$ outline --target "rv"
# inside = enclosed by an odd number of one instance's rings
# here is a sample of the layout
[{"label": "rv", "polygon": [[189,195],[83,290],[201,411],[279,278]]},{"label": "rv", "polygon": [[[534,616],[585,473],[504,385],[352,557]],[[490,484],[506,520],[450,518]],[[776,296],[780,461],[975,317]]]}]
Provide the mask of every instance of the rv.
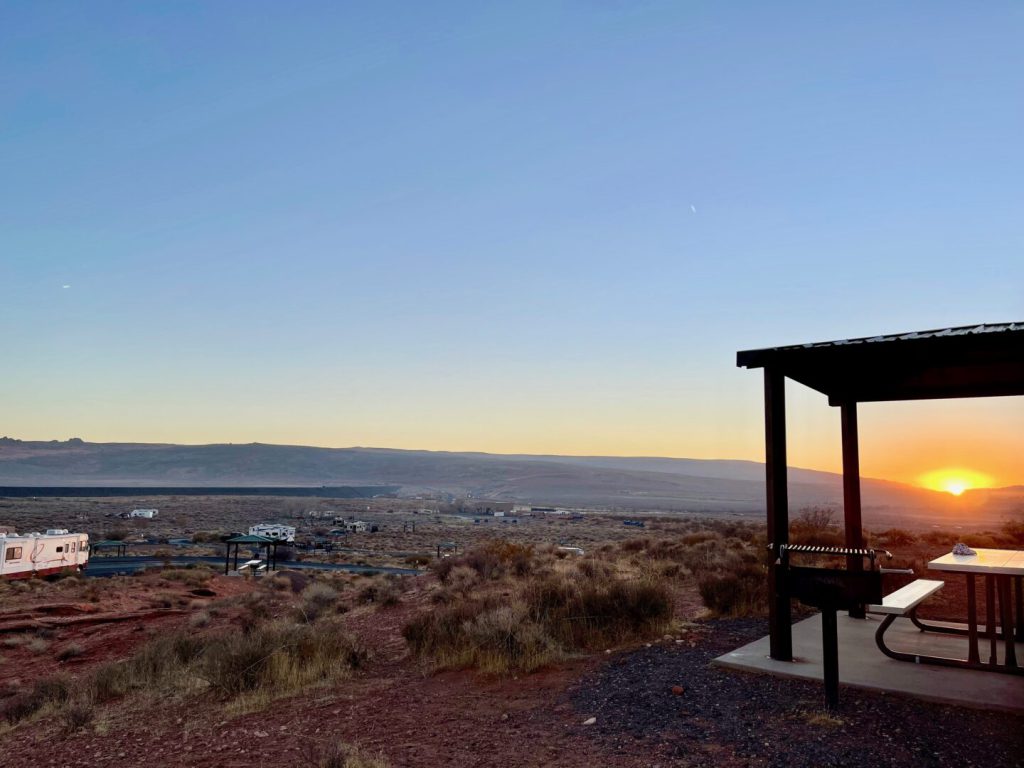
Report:
[{"label": "rv", "polygon": [[0,534],[0,578],[24,578],[55,573],[68,569],[79,571],[85,568],[89,557],[88,533],[71,533],[65,529],[49,529],[43,534],[35,533],[20,535],[13,533]]},{"label": "rv", "polygon": [[262,536],[290,543],[294,542],[297,527],[280,524],[274,524],[264,523],[251,526],[249,529],[249,535]]},{"label": "rv", "polygon": [[158,509],[133,509],[130,513],[130,518],[139,518],[152,519],[158,515]]}]

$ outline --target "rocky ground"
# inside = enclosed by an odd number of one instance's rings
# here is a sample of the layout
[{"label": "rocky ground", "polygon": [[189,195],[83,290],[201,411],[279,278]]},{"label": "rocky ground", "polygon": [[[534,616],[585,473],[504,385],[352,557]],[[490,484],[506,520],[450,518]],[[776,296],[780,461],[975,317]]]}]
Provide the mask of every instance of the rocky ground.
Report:
[{"label": "rocky ground", "polygon": [[[247,713],[209,693],[198,697],[135,695],[103,706],[89,724],[71,731],[46,713],[18,725],[0,727],[0,764],[35,766],[313,766],[331,744],[341,741],[384,756],[392,766],[670,766],[1017,765],[1024,763],[1024,717],[935,705],[844,689],[841,710],[835,717],[822,712],[822,688],[805,682],[742,674],[709,666],[712,658],[764,634],[763,619],[704,619],[694,590],[680,588],[672,634],[655,642],[583,656],[530,675],[495,678],[464,671],[433,673],[410,656],[399,632],[413,614],[431,608],[432,576],[407,580],[400,604],[388,608],[352,602],[343,619],[371,651],[370,663],[346,681],[312,689]],[[153,574],[110,582],[99,594],[86,582],[6,591],[0,635],[48,639],[43,650],[20,643],[4,647],[0,670],[11,686],[60,669],[74,677],[104,660],[121,657],[155,634],[198,624],[193,617],[216,602],[224,607],[203,631],[231,630],[240,615],[230,608],[254,583],[213,574],[205,586],[213,595],[195,596],[196,584]],[[28,620],[47,625],[27,635],[17,624]],[[59,650],[77,644],[82,652],[62,661]],[[128,621],[103,621],[120,613],[132,614]],[[362,581],[351,578],[353,595]]]}]

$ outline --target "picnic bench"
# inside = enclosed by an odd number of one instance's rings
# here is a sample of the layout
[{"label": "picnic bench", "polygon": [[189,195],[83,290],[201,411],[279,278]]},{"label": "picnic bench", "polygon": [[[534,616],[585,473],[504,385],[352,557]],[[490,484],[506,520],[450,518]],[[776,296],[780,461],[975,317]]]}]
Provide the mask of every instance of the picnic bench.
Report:
[{"label": "picnic bench", "polygon": [[884,635],[898,617],[907,617],[916,622],[916,610],[921,603],[944,587],[944,582],[940,580],[918,579],[883,597],[882,604],[868,605],[867,612],[886,616],[880,624],[875,636],[877,646],[885,655],[898,660],[919,663],[944,663],[955,660],[930,657],[896,651],[886,645]]}]

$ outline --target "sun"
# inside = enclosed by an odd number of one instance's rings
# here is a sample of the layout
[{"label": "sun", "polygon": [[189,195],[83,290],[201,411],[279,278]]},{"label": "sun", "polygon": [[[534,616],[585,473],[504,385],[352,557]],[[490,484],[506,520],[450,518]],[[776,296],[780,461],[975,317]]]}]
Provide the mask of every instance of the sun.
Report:
[{"label": "sun", "polygon": [[961,496],[965,491],[977,488],[989,487],[992,481],[990,477],[980,472],[961,468],[947,468],[941,470],[937,470],[923,474],[918,480],[921,485],[932,490],[950,493],[955,496]]}]

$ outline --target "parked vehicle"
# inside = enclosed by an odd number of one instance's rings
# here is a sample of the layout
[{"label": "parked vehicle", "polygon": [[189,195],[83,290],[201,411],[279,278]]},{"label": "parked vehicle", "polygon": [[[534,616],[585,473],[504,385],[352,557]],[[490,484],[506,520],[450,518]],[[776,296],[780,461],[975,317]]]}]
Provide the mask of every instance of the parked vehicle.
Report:
[{"label": "parked vehicle", "polygon": [[88,533],[70,533],[67,529],[51,529],[43,533],[32,533],[21,535],[14,533],[0,534],[0,578],[26,578],[36,575],[54,574],[66,570],[82,571],[86,566],[89,558]]}]

